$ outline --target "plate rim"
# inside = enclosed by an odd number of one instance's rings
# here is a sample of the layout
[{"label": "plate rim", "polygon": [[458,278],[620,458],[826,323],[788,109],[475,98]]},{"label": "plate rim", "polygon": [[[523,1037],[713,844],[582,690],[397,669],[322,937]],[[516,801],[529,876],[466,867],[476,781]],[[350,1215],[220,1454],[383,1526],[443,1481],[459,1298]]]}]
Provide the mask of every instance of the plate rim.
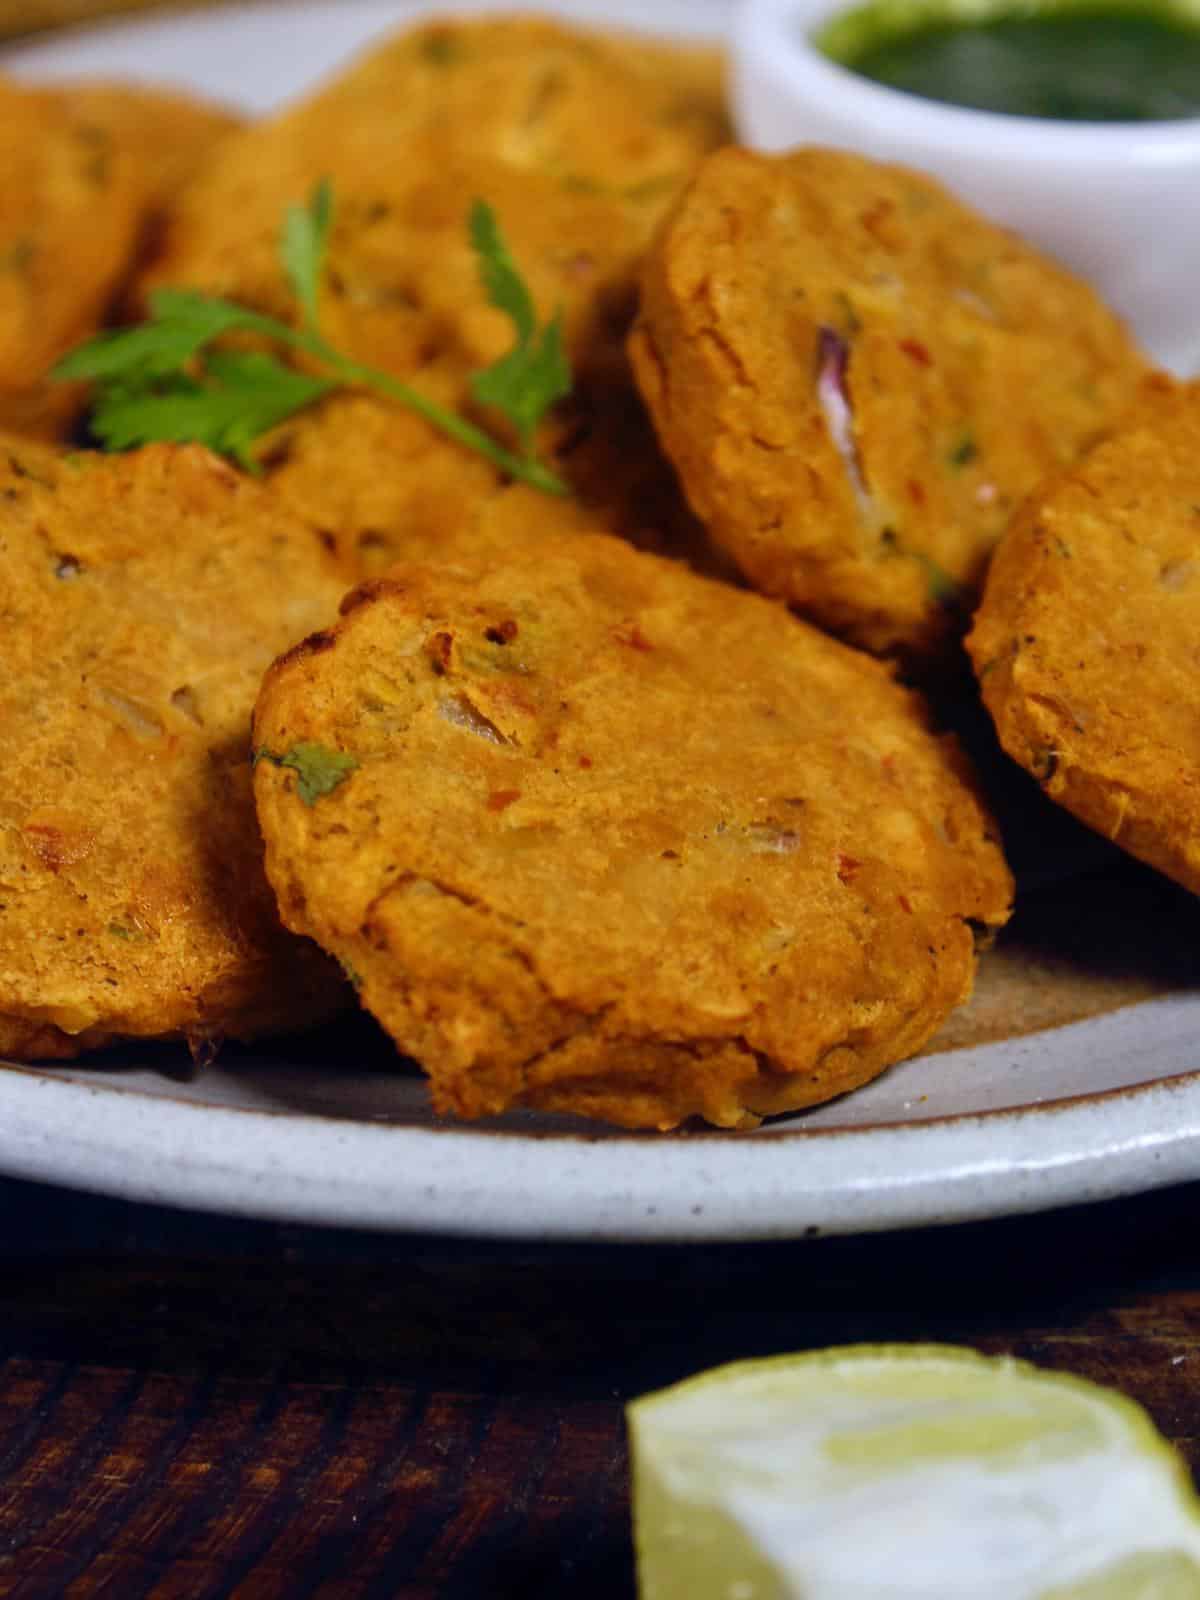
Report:
[{"label": "plate rim", "polygon": [[[407,1126],[148,1095],[127,1087],[68,1078],[32,1067],[8,1063],[0,1087],[0,1168],[10,1176],[56,1182],[119,1198],[277,1221],[526,1241],[701,1242],[794,1238],[958,1223],[1108,1199],[1200,1176],[1200,1068],[1126,1087],[1029,1104],[913,1122],[811,1130],[789,1129],[752,1137],[698,1131],[667,1140],[650,1135],[556,1134]],[[838,1172],[843,1135],[866,1137],[874,1158],[869,1169]],[[610,1156],[637,1150],[652,1142],[656,1161],[610,1171]],[[481,1149],[499,1139],[518,1161],[477,1162]]]}]

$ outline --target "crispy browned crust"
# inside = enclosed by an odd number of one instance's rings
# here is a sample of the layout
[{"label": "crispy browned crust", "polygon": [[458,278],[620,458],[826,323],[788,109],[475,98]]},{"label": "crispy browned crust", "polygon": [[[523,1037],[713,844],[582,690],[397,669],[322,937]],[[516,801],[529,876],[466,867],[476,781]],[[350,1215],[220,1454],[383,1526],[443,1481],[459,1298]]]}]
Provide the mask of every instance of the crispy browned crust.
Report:
[{"label": "crispy browned crust", "polygon": [[127,457],[65,457],[20,443],[0,450],[0,771],[0,1054],[60,1059],[125,1037],[244,1037],[301,1025],[327,1015],[344,1000],[344,987],[324,956],[282,930],[265,880],[251,794],[248,720],[261,673],[275,653],[335,612],[342,584],[310,531],[283,512],[268,494],[201,449],[157,446]]},{"label": "crispy browned crust", "polygon": [[135,161],[145,208],[154,215],[163,209],[212,157],[226,136],[245,126],[245,118],[231,108],[166,89],[116,81],[80,80],[54,90],[69,114],[103,130]]},{"label": "crispy browned crust", "polygon": [[73,110],[59,93],[28,89],[0,79],[0,328],[0,427],[47,439],[58,437],[80,406],[79,390],[47,382],[48,370],[56,359],[99,326],[137,247],[142,219],[142,192],[134,157],[100,125]]},{"label": "crispy browned crust", "polygon": [[84,401],[81,387],[51,383],[48,374],[53,362],[101,326],[133,268],[148,231],[169,195],[194,172],[207,150],[236,123],[233,115],[182,97],[105,84],[34,90],[0,79],[0,417],[0,427],[49,441],[65,436]]},{"label": "crispy browned crust", "polygon": [[[957,201],[930,179],[843,152],[807,148],[776,158],[730,147],[708,158],[672,213],[646,263],[640,319],[630,345],[635,371],[662,441],[699,516],[757,586],[867,649],[925,664],[948,649],[967,619],[993,545],[1018,501],[1047,471],[1073,459],[1125,408],[1144,364],[1121,325],[1087,286]],[[846,438],[836,439],[837,390],[846,404]]]},{"label": "crispy browned crust", "polygon": [[[383,571],[397,560],[432,560],[467,536],[486,502],[508,493],[508,480],[480,455],[463,449],[410,411],[368,396],[341,394],[281,425],[258,450],[268,484],[295,512],[313,523],[351,581]],[[684,500],[673,470],[662,454],[638,396],[628,382],[580,384],[539,429],[539,456],[561,477],[579,503],[611,530],[639,547],[680,558],[706,572],[733,572],[728,559],[714,548]],[[421,391],[450,409],[470,411],[470,400],[457,376],[444,367],[422,373]],[[535,493],[527,503],[535,520],[544,497]]]},{"label": "crispy browned crust", "polygon": [[[718,53],[621,39],[526,16],[430,22],[398,33],[299,105],[229,141],[171,209],[160,251],[143,283],[196,286],[289,317],[296,309],[279,267],[277,239],[283,212],[328,175],[337,197],[322,323],[338,347],[419,386],[429,397],[502,433],[502,419],[477,413],[469,377],[507,352],[512,322],[487,304],[466,224],[473,199],[490,203],[543,319],[560,310],[576,388],[543,428],[538,446],[588,504],[602,509],[611,529],[644,544],[690,551],[705,545],[634,391],[623,346],[636,304],[636,267],[660,219],[703,153],[728,135]],[[489,465],[411,416],[365,396],[343,396],[289,424],[263,448],[272,483],[291,505],[321,528],[355,577],[381,570],[396,557],[425,554],[446,528],[505,485]]]},{"label": "crispy browned crust", "polygon": [[340,623],[269,670],[255,714],[255,745],[275,755],[313,743],[358,762],[331,791],[305,804],[290,768],[263,759],[254,777],[270,875],[286,924],[315,938],[353,971],[364,1003],[428,1072],[439,1109],[472,1117],[518,1105],[581,1113],[634,1127],[670,1127],[694,1115],[731,1127],[847,1091],[919,1047],[972,986],[976,929],[1006,920],[1012,883],[959,750],[929,731],[922,704],[873,663],[793,620],[783,609],[581,528],[579,510],[544,500],[538,523],[522,527],[528,502],[515,490],[490,503],[472,546],[439,565],[406,564],[348,596]]},{"label": "crispy browned crust", "polygon": [[401,375],[428,365],[439,354],[456,351],[473,367],[503,352],[512,330],[484,302],[464,223],[472,198],[491,202],[540,307],[563,310],[571,354],[594,369],[617,360],[635,299],[634,265],[663,213],[703,153],[727,134],[719,83],[706,54],[701,72],[686,50],[673,70],[670,49],[626,48],[596,33],[527,17],[437,22],[403,31],[300,104],[230,141],[177,202],[146,284],[182,284],[237,298],[286,316],[295,310],[278,261],[277,236],[284,211],[329,176],[339,199],[324,317],[340,345]]},{"label": "crispy browned crust", "polygon": [[1132,423],[1093,450],[1078,467],[1051,480],[1029,499],[998,549],[968,646],[1004,749],[1039,780],[1045,792],[1093,828],[1196,893],[1200,893],[1200,721],[1196,708],[1200,590],[1200,388],[1161,383]]}]

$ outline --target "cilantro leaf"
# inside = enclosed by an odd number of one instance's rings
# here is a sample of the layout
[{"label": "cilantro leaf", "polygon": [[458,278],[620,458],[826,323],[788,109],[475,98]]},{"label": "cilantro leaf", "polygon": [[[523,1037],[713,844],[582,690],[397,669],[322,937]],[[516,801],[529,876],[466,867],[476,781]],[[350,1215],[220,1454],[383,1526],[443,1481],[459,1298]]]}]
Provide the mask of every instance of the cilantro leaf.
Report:
[{"label": "cilantro leaf", "polygon": [[278,767],[294,770],[297,775],[296,793],[305,805],[312,807],[316,800],[333,792],[360,766],[357,758],[350,754],[331,749],[317,742],[301,740],[279,755],[264,748],[254,752],[254,763],[265,760]]},{"label": "cilantro leaf", "polygon": [[485,201],[477,199],[472,206],[467,220],[470,241],[478,260],[481,277],[489,302],[498,309],[507,313],[513,321],[519,344],[527,343],[536,332],[537,322],[533,301],[502,236],[493,210]]},{"label": "cilantro leaf", "polygon": [[123,450],[154,441],[201,444],[233,458],[249,471],[258,471],[250,447],[260,435],[338,386],[334,380],[317,378],[286,366],[266,353],[220,351],[209,355],[201,378],[176,373],[149,389],[109,387],[98,396],[91,418],[91,428],[109,450]]},{"label": "cilantro leaf", "polygon": [[[476,378],[478,399],[499,409],[518,429],[523,454],[515,454],[470,421],[388,373],[352,359],[329,343],[318,326],[320,290],[334,210],[333,185],[322,179],[305,206],[290,207],[279,238],[279,257],[301,311],[300,327],[194,290],[161,289],[151,294],[147,323],[100,333],[63,357],[51,373],[54,379],[92,382],[91,430],[108,450],[123,450],[154,441],[202,443],[255,472],[251,447],[259,435],[338,388],[365,388],[411,409],[444,435],[481,454],[500,472],[552,494],[568,493],[565,484],[533,453],[533,433],[546,408],[570,389],[559,317],[539,331],[532,301],[508,253],[491,210],[480,201],[472,211],[472,238],[480,255],[489,297],[513,318],[518,337],[516,348]],[[308,357],[304,371],[263,350],[229,350],[216,343],[231,334],[250,334]]]},{"label": "cilantro leaf", "polygon": [[479,261],[481,278],[490,303],[510,317],[517,338],[514,347],[492,365],[472,376],[471,389],[476,400],[501,412],[515,427],[525,455],[531,455],[536,427],[551,406],[570,392],[572,379],[562,337],[562,317],[559,311],[543,328],[539,328],[532,298],[512,259],[490,205],[476,199],[468,218],[470,239]]},{"label": "cilantro leaf", "polygon": [[513,422],[526,455],[531,453],[537,426],[551,406],[571,391],[571,375],[562,340],[560,315],[556,314],[550,323],[528,343],[518,345],[488,368],[472,375],[472,392],[479,403],[493,406]]},{"label": "cilantro leaf", "polygon": [[191,291],[162,289],[150,296],[151,321],[133,327],[102,332],[64,356],[51,372],[54,379],[89,380],[101,383],[129,385],[147,383],[170,376],[186,366],[208,343],[229,333],[240,331],[278,335],[274,321],[233,303]]},{"label": "cilantro leaf", "polygon": [[164,376],[176,370],[194,351],[175,337],[174,331],[150,324],[101,332],[63,356],[51,370],[51,378],[57,381],[91,380],[104,382],[127,381]]},{"label": "cilantro leaf", "polygon": [[161,288],[152,292],[150,299],[151,313],[155,323],[185,332],[200,343],[207,342],[233,331],[259,332],[271,337],[277,334],[278,325],[274,319],[227,300],[208,296],[197,290]]},{"label": "cilantro leaf", "polygon": [[328,178],[324,178],[315,187],[306,206],[293,206],[288,209],[280,242],[280,257],[294,293],[302,309],[305,327],[314,331],[318,326],[318,298],[333,218],[333,188]]}]

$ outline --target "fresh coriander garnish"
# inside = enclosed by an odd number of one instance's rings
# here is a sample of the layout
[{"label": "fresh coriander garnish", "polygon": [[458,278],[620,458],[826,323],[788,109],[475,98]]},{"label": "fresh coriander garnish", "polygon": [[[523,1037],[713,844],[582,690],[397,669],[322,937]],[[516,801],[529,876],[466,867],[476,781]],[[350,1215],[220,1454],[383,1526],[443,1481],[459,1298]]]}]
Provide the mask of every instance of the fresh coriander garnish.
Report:
[{"label": "fresh coriander garnish", "polygon": [[351,754],[334,750],[314,741],[299,741],[280,755],[262,747],[254,752],[253,765],[264,760],[278,767],[293,770],[297,775],[296,792],[305,805],[311,807],[320,798],[332,793],[359,768],[359,760]]},{"label": "fresh coriander garnish", "polygon": [[319,295],[333,216],[333,189],[328,179],[318,182],[307,206],[294,205],[288,208],[279,244],[280,257],[290,283],[303,311],[303,327],[314,334],[319,328]]},{"label": "fresh coriander garnish", "polygon": [[532,455],[536,427],[551,405],[571,392],[571,373],[562,340],[561,311],[539,329],[534,304],[502,237],[493,210],[481,200],[474,201],[468,223],[471,242],[479,260],[482,280],[490,303],[510,317],[517,338],[514,347],[491,366],[472,377],[472,391],[476,400],[499,411],[515,425],[525,457]]},{"label": "fresh coriander garnish", "polygon": [[[471,209],[468,226],[489,301],[512,319],[516,336],[515,348],[472,379],[474,397],[503,415],[517,432],[521,452],[511,452],[478,427],[387,373],[344,356],[320,332],[319,301],[334,210],[333,186],[325,179],[314,190],[307,205],[289,208],[279,240],[280,258],[302,316],[299,328],[223,299],[188,290],[159,289],[150,296],[150,319],[141,325],[102,332],[61,359],[51,373],[56,380],[92,382],[91,429],[106,449],[117,451],[156,441],[201,443],[257,473],[251,446],[268,430],[338,388],[368,388],[412,410],[444,434],[484,456],[501,472],[552,494],[567,494],[567,485],[535,455],[534,432],[550,406],[570,391],[570,370],[562,343],[560,314],[540,328],[531,297],[509,253],[491,207],[477,200]],[[217,340],[238,333],[255,335],[307,355],[321,371],[298,370],[270,352],[211,348]]]},{"label": "fresh coriander garnish", "polygon": [[264,353],[221,350],[206,355],[203,376],[195,379],[182,371],[143,386],[116,384],[99,389],[93,402],[92,427],[109,451],[123,451],[151,441],[198,442],[232,458],[249,471],[259,471],[250,449],[259,436],[335,388],[336,383],[307,376]]}]

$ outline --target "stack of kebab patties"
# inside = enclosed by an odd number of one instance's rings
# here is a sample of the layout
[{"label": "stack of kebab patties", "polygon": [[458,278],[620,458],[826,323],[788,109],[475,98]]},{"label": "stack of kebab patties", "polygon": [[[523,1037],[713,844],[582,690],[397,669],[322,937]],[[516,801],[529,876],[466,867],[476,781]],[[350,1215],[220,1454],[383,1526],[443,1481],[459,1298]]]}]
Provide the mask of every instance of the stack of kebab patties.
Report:
[{"label": "stack of kebab patties", "polygon": [[[274,658],[332,617],[353,580],[390,563],[406,536],[425,549],[504,488],[495,470],[397,408],[341,397],[264,442],[264,484],[200,449],[158,445],[115,458],[69,447],[88,396],[49,377],[53,362],[113,317],[136,315],[156,282],[178,283],[291,315],[276,245],[284,214],[326,176],[336,185],[338,222],[327,285],[326,325],[341,344],[458,405],[470,371],[503,347],[506,324],[481,295],[464,221],[472,197],[490,197],[517,249],[535,257],[535,292],[562,305],[582,379],[541,442],[580,491],[610,503],[621,528],[649,540],[698,538],[637,401],[621,349],[635,303],[635,265],[662,214],[705,152],[727,137],[717,55],[619,43],[533,23],[424,28],[389,45],[290,114],[239,133],[235,116],[189,101],[96,83],[40,90],[5,82],[0,89],[0,429],[0,545],[3,555],[0,727],[7,751],[0,807],[0,1054],[29,1060],[63,1058],[126,1038],[186,1038],[203,1055],[219,1040],[305,1026],[354,1001],[338,965],[283,929],[265,874],[251,791],[250,714],[263,672]],[[574,504],[562,517],[592,524]]]},{"label": "stack of kebab patties", "polygon": [[[294,110],[221,141],[168,205],[136,293],[180,285],[294,316],[275,248],[281,214],[328,175],[338,198],[322,317],[338,346],[467,411],[470,374],[503,353],[510,329],[482,297],[463,219],[473,199],[490,202],[541,308],[562,307],[576,387],[541,430],[540,448],[575,492],[566,500],[511,482],[409,413],[366,395],[335,395],[267,436],[257,484],[199,450],[155,446],[119,459],[14,452],[0,523],[14,595],[2,646],[5,742],[23,757],[0,802],[0,1044],[31,1059],[129,1036],[241,1036],[313,1020],[340,996],[309,939],[335,957],[363,1003],[429,1075],[437,1107],[471,1117],[517,1106],[580,1112],[635,1127],[669,1127],[693,1116],[736,1127],[849,1090],[922,1045],[971,988],[978,944],[1008,916],[1012,885],[985,802],[961,752],[894,672],[932,682],[955,673],[992,550],[1024,496],[1106,436],[1144,391],[1144,361],[1088,288],[916,176],[823,151],[773,161],[728,148],[714,59],[523,20],[424,25],[399,36]],[[988,681],[1009,685],[1031,658],[1003,643]],[[1187,595],[1187,562],[1172,553],[1162,595]],[[725,561],[738,582],[698,576]]]},{"label": "stack of kebab patties", "polygon": [[343,987],[335,965],[282,931],[261,869],[244,754],[246,716],[265,664],[336,604],[343,582],[317,540],[256,487],[206,451],[156,449],[122,459],[54,450],[86,402],[80,388],[50,382],[47,369],[76,342],[95,331],[137,271],[174,192],[238,125],[231,113],[188,101],[105,85],[37,90],[0,83],[0,426],[0,724],[5,780],[0,798],[0,1054],[26,1059],[61,1059],[127,1037],[186,1037],[201,1054],[218,1038],[317,1020],[341,1004]]}]

